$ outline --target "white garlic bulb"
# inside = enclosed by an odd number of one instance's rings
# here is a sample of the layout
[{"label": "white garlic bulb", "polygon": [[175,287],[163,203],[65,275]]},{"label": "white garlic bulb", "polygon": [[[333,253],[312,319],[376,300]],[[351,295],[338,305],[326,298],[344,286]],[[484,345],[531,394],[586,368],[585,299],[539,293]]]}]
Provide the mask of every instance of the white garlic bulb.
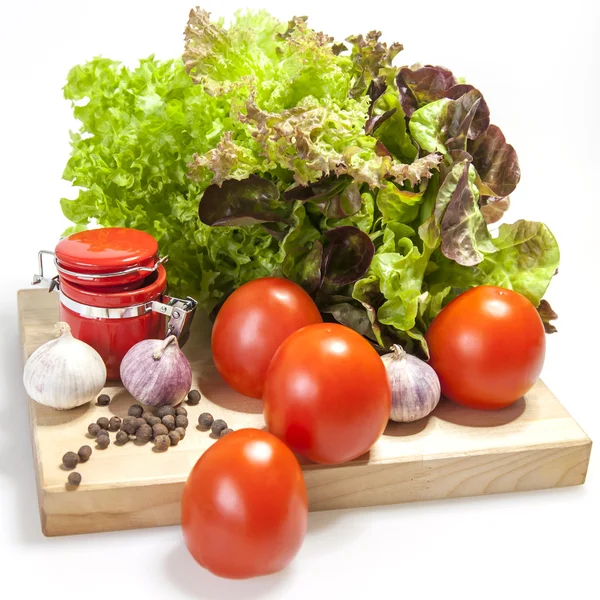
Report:
[{"label": "white garlic bulb", "polygon": [[99,394],[106,382],[106,366],[97,351],[87,344],[74,338],[67,323],[61,322],[56,324],[57,338],[42,345],[31,355],[25,366],[23,380],[28,395],[37,402],[58,410],[71,409],[91,401]]}]

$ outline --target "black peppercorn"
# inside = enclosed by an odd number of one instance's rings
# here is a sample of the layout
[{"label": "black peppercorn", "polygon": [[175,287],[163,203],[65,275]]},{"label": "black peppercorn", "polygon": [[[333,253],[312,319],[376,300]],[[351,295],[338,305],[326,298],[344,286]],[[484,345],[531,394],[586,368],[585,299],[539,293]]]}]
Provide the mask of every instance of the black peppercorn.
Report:
[{"label": "black peppercorn", "polygon": [[137,420],[137,428],[138,428],[144,425],[147,425],[147,421],[144,419],[140,417],[138,417]]},{"label": "black peppercorn", "polygon": [[169,431],[173,431],[175,428],[175,417],[172,415],[167,415],[162,418],[162,423]]},{"label": "black peppercorn", "polygon": [[84,445],[79,449],[77,455],[78,453],[79,461],[82,462],[87,462],[92,454],[92,450],[90,446],[86,445]]},{"label": "black peppercorn", "polygon": [[149,425],[152,427],[157,424],[159,424],[161,423],[161,419],[159,417],[152,415],[146,419],[148,425]]},{"label": "black peppercorn", "polygon": [[211,430],[212,434],[218,437],[223,430],[227,429],[227,424],[224,420],[220,419],[216,419],[212,425]]},{"label": "black peppercorn", "polygon": [[233,432],[233,429],[229,428],[225,428],[220,432],[219,437],[223,437],[228,434]]},{"label": "black peppercorn", "polygon": [[176,427],[175,431],[180,434],[180,439],[183,440],[186,434],[186,430],[184,428],[180,427]]},{"label": "black peppercorn", "polygon": [[111,400],[110,396],[106,394],[101,394],[97,399],[97,405],[100,406],[107,406],[110,404]]},{"label": "black peppercorn", "polygon": [[163,418],[168,415],[176,416],[175,415],[175,410],[172,406],[168,405],[164,405],[159,407],[156,413],[157,416],[162,419]]},{"label": "black peppercorn", "polygon": [[180,435],[177,431],[173,430],[173,431],[169,432],[170,445],[172,446],[176,446],[178,444],[181,439]]},{"label": "black peppercorn", "polygon": [[170,436],[166,435],[159,435],[155,438],[154,442],[155,444],[155,448],[162,451],[168,449],[171,444]]},{"label": "black peppercorn", "polygon": [[169,431],[165,425],[161,423],[157,424],[152,427],[153,437],[155,438],[162,435],[168,436]]},{"label": "black peppercorn", "polygon": [[194,406],[198,404],[199,403],[201,399],[201,395],[199,391],[197,390],[192,390],[188,393],[187,400],[188,405]]},{"label": "black peppercorn", "polygon": [[97,420],[97,424],[101,427],[100,428],[104,430],[108,430],[109,424],[109,419],[105,417],[102,417]]},{"label": "black peppercorn", "polygon": [[112,432],[115,432],[119,430],[121,426],[121,418],[117,416],[114,416],[110,418],[109,423],[108,430]]},{"label": "black peppercorn", "polygon": [[104,449],[108,447],[110,443],[110,439],[108,434],[107,433],[105,434],[101,434],[96,438],[96,442],[99,449]]},{"label": "black peppercorn", "polygon": [[138,418],[133,416],[127,416],[122,420],[121,430],[125,432],[130,435],[134,435],[139,425]]},{"label": "black peppercorn", "polygon": [[69,474],[68,479],[68,483],[72,486],[78,486],[81,482],[81,478],[82,480],[81,474],[77,472],[73,472]]},{"label": "black peppercorn", "polygon": [[141,418],[143,418],[149,424],[148,420],[155,417],[153,413],[148,411],[144,411],[141,416]]},{"label": "black peppercorn", "polygon": [[126,444],[129,440],[129,434],[122,430],[116,433],[116,442],[118,445],[122,445]]},{"label": "black peppercorn", "polygon": [[214,420],[213,416],[209,413],[202,413],[198,418],[198,423],[201,429],[206,430],[210,429],[213,424]]},{"label": "black peppercorn", "polygon": [[189,424],[189,422],[187,416],[183,415],[177,415],[175,419],[175,427],[187,428]]},{"label": "black peppercorn", "polygon": [[142,406],[140,405],[131,405],[128,410],[128,416],[132,416],[137,418],[141,417],[144,411]]},{"label": "black peppercorn", "polygon": [[90,436],[95,437],[99,434],[98,433],[102,430],[100,426],[96,423],[91,423],[88,427],[88,432]]},{"label": "black peppercorn", "polygon": [[65,453],[62,459],[62,462],[65,468],[70,469],[75,468],[79,462],[79,456],[74,452],[70,451]]},{"label": "black peppercorn", "polygon": [[153,435],[152,428],[148,424],[144,424],[139,427],[136,432],[136,439],[141,442],[145,443],[151,440]]},{"label": "black peppercorn", "polygon": [[175,416],[187,416],[188,414],[186,407],[180,406],[175,409]]}]

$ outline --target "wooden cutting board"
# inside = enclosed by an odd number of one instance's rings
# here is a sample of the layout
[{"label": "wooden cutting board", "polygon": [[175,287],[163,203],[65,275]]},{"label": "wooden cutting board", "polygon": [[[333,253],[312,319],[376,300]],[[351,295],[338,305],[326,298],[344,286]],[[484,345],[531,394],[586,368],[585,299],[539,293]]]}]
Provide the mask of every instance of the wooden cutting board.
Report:
[{"label": "wooden cutting board", "polygon": [[[507,409],[491,412],[474,411],[443,400],[431,416],[413,424],[390,423],[381,439],[369,453],[346,465],[324,466],[302,462],[312,511],[345,508],[576,485],[585,481],[592,442],[545,385],[540,380],[528,395]],[[99,451],[87,434],[87,425],[102,416],[125,416],[133,398],[120,386],[105,388],[114,399],[108,408],[89,404],[70,411],[54,411],[28,399],[42,529],[45,535],[52,536],[169,525],[179,523],[181,491],[195,460],[216,440],[195,428],[199,414],[206,411],[226,420],[231,428],[264,427],[261,402],[236,394],[220,379],[210,359],[210,322],[200,314],[195,318],[192,336],[184,349],[194,369],[194,387],[200,388],[203,398],[198,406],[188,408],[190,425],[184,441],[164,453],[155,452],[151,444],[115,446],[113,433],[110,447]],[[43,290],[22,290],[18,297],[20,325],[24,360],[43,343],[53,338],[53,325],[58,319],[58,297]],[[77,467],[83,478],[78,489],[71,491],[66,488],[67,473],[60,464],[64,453],[88,443],[94,449],[90,461]]]}]

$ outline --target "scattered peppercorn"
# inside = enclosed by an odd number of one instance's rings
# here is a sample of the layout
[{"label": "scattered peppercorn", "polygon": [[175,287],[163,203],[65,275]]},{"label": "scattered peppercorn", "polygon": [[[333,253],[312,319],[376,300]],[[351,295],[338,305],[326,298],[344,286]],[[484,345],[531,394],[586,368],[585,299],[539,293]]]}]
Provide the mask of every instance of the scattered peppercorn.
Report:
[{"label": "scattered peppercorn", "polygon": [[157,436],[156,436],[154,441],[156,450],[157,449],[163,451],[167,449],[168,449],[171,444],[170,436],[166,435],[159,435]]},{"label": "scattered peppercorn", "polygon": [[148,420],[155,417],[153,413],[148,411],[144,411],[141,416],[141,418],[145,420],[149,425]]},{"label": "scattered peppercorn", "polygon": [[116,442],[118,445],[122,445],[126,444],[129,440],[129,434],[122,430],[116,433]]},{"label": "scattered peppercorn", "polygon": [[178,444],[181,439],[180,435],[177,431],[173,430],[173,431],[169,432],[170,445],[172,446],[176,446]]},{"label": "scattered peppercorn", "polygon": [[82,478],[80,473],[76,472],[73,472],[69,474],[68,479],[68,483],[72,486],[79,486],[80,483]]},{"label": "scattered peppercorn", "polygon": [[115,432],[119,430],[122,422],[120,417],[116,416],[114,416],[110,418],[109,423],[108,430],[112,432]]},{"label": "scattered peppercorn", "polygon": [[144,424],[139,427],[136,432],[136,439],[141,442],[145,443],[151,440],[153,435],[152,428],[148,424]]},{"label": "scattered peppercorn", "polygon": [[186,430],[182,427],[176,427],[176,428],[174,431],[178,432],[180,436],[180,439],[183,440],[186,434]]},{"label": "scattered peppercorn", "polygon": [[221,433],[224,430],[228,428],[227,424],[224,420],[220,419],[218,419],[213,422],[211,430],[212,434],[218,437]]},{"label": "scattered peppercorn", "polygon": [[162,422],[160,418],[156,416],[152,415],[146,419],[148,425],[149,425],[152,427],[157,424],[159,424]]},{"label": "scattered peppercorn", "polygon": [[110,443],[110,439],[108,434],[100,434],[96,439],[97,446],[101,449],[104,449],[108,447]]},{"label": "scattered peppercorn", "polygon": [[137,428],[138,428],[144,425],[148,425],[147,424],[146,420],[141,417],[138,417],[137,420]]},{"label": "scattered peppercorn", "polygon": [[210,428],[213,424],[214,420],[213,416],[209,413],[202,413],[198,418],[198,422],[201,429],[206,430],[210,429]]},{"label": "scattered peppercorn", "polygon": [[90,436],[95,437],[99,434],[98,433],[102,430],[100,426],[96,423],[91,423],[88,427],[88,432]]},{"label": "scattered peppercorn", "polygon": [[127,416],[122,420],[121,430],[125,432],[130,435],[135,435],[137,429],[139,425],[137,417],[131,416]]},{"label": "scattered peppercorn", "polygon": [[228,428],[223,429],[220,433],[219,437],[223,437],[228,434],[233,432],[233,429],[226,427]]},{"label": "scattered peppercorn", "polygon": [[172,406],[168,405],[164,405],[159,407],[156,413],[157,416],[162,419],[163,418],[168,415],[175,416],[175,410]]},{"label": "scattered peppercorn", "polygon": [[176,428],[175,421],[175,417],[172,415],[167,415],[162,418],[162,424],[169,430],[167,431],[172,431]]},{"label": "scattered peppercorn", "polygon": [[92,453],[92,448],[88,445],[84,445],[79,449],[77,454],[79,458],[79,461],[83,463],[88,461]]},{"label": "scattered peppercorn", "polygon": [[142,415],[144,411],[142,406],[140,405],[131,405],[128,410],[128,416],[132,416],[137,418],[142,417]]},{"label": "scattered peppercorn", "polygon": [[69,469],[73,469],[79,462],[79,456],[74,452],[70,451],[65,453],[62,459],[62,462],[65,468]]},{"label": "scattered peppercorn", "polygon": [[177,415],[175,419],[175,425],[176,427],[187,428],[189,424],[188,417],[184,415]]},{"label": "scattered peppercorn", "polygon": [[180,406],[175,409],[175,416],[187,416],[188,414],[186,407]]},{"label": "scattered peppercorn", "polygon": [[110,396],[106,394],[101,394],[97,399],[97,405],[100,406],[107,406],[110,404],[111,400]]},{"label": "scattered peppercorn", "polygon": [[165,425],[161,423],[160,423],[158,424],[157,424],[152,427],[153,437],[155,438],[159,436],[163,435],[167,436],[169,431]]},{"label": "scattered peppercorn", "polygon": [[198,404],[199,403],[201,399],[201,395],[199,391],[197,390],[192,390],[188,393],[187,400],[188,405],[194,406]]},{"label": "scattered peppercorn", "polygon": [[104,430],[108,430],[109,424],[109,419],[105,417],[102,417],[97,420],[97,424],[101,427],[100,428]]}]

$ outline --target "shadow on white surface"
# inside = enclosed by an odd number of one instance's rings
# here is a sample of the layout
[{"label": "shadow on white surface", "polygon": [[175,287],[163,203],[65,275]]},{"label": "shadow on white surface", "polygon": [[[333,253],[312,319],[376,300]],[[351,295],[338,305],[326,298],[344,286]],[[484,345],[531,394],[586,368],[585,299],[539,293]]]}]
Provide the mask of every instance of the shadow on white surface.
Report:
[{"label": "shadow on white surface", "polygon": [[11,507],[2,506],[2,510],[10,510],[14,517],[12,527],[14,534],[18,541],[29,543],[38,542],[43,539],[39,515],[34,467],[32,457],[27,400],[21,377],[22,369],[21,346],[15,323],[19,322],[17,314],[7,311],[0,315],[0,323],[11,323],[9,331],[4,330],[2,338],[2,361],[0,361],[0,379],[2,386],[0,408],[0,481],[7,480],[6,488],[13,491],[13,503]]},{"label": "shadow on white surface", "polygon": [[164,563],[164,567],[167,579],[181,592],[190,598],[195,598],[205,600],[238,600],[242,597],[246,600],[251,600],[275,593],[279,587],[284,587],[287,579],[291,577],[291,571],[294,567],[294,562],[281,572],[272,575],[256,578],[241,580],[232,580],[220,578],[212,574],[197,564],[188,552],[182,540],[178,545],[174,546],[166,556]]}]

